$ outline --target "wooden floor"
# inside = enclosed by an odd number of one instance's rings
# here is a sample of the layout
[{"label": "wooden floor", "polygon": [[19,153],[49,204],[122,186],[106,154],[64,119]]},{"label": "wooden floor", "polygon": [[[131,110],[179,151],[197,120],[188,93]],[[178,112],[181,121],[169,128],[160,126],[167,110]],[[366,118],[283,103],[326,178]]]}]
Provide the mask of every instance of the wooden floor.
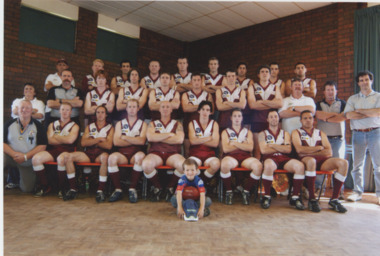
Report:
[{"label": "wooden floor", "polygon": [[321,198],[322,212],[298,211],[289,207],[285,198],[281,197],[273,201],[270,209],[264,210],[257,204],[243,206],[237,197],[232,207],[216,202],[211,206],[211,215],[195,224],[176,219],[175,209],[167,202],[153,203],[141,200],[136,204],[131,204],[125,200],[120,202],[97,204],[94,199],[94,195],[81,194],[77,200],[65,202],[53,195],[42,198],[35,198],[28,194],[24,194],[16,190],[4,191],[4,255],[139,255],[310,255],[379,255],[380,247],[380,206],[375,204],[375,194],[366,195],[361,202],[344,204],[348,209],[347,214],[339,214],[327,209],[327,198]]}]

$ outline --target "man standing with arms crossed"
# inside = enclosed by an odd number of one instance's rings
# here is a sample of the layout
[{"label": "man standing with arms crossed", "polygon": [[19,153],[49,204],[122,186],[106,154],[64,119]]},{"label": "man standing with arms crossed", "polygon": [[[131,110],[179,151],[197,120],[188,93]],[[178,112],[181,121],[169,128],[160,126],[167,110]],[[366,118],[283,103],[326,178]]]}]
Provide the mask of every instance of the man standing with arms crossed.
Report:
[{"label": "man standing with arms crossed", "polygon": [[372,164],[373,164],[376,189],[377,202],[380,204],[380,156],[379,158],[380,147],[380,93],[376,92],[372,89],[372,84],[374,79],[373,74],[369,71],[360,71],[356,77],[356,82],[360,88],[360,92],[350,97],[347,102],[344,112],[347,119],[350,119],[350,124],[352,132],[353,160],[353,164],[352,175],[354,183],[353,193],[348,198],[349,201],[357,201],[362,199],[362,193],[364,192],[363,169],[364,160],[368,149],[371,155]]}]

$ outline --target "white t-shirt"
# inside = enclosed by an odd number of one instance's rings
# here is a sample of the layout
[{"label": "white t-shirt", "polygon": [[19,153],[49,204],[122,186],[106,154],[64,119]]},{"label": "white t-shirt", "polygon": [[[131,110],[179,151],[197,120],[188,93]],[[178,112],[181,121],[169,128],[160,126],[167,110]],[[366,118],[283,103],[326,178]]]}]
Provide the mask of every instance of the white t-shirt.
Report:
[{"label": "white t-shirt", "polygon": [[[41,113],[43,116],[43,118],[41,119],[36,119],[41,122],[44,120],[45,114],[45,105],[41,100],[37,100],[36,97],[31,101],[33,109],[37,109],[37,113]],[[19,98],[15,99],[12,103],[11,109],[12,111],[11,116],[12,118],[16,118],[19,116],[14,114],[13,115],[13,110],[17,107],[18,107],[20,102],[23,100],[25,100],[25,97],[21,98]]]},{"label": "white t-shirt", "polygon": [[[44,88],[45,93],[47,90],[45,86],[48,82],[48,81],[53,82],[51,83],[55,86],[60,86],[62,83],[62,81],[59,75],[57,74],[59,73],[54,73],[56,74],[49,74],[46,79],[45,81]],[[71,85],[75,87],[75,82],[73,78]]]},{"label": "white t-shirt", "polygon": [[[280,110],[279,108],[279,113],[280,113],[285,110],[286,110],[290,107],[303,106],[312,106],[315,112],[316,106],[314,100],[310,97],[309,97],[302,95],[302,97],[298,99],[293,98],[292,96],[286,97],[283,101],[283,106]],[[301,126],[300,117],[298,116],[295,117],[285,118],[282,119],[282,129],[286,131],[290,134],[295,129],[301,128],[302,124]]]}]

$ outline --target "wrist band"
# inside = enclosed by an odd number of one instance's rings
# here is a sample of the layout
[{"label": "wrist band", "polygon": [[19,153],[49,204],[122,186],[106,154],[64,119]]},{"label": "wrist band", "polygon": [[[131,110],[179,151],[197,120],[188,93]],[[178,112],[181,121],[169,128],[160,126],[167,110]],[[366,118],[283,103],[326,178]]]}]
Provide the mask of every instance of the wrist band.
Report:
[{"label": "wrist band", "polygon": [[25,155],[24,153],[24,158],[25,162],[28,160],[27,157],[26,153]]}]

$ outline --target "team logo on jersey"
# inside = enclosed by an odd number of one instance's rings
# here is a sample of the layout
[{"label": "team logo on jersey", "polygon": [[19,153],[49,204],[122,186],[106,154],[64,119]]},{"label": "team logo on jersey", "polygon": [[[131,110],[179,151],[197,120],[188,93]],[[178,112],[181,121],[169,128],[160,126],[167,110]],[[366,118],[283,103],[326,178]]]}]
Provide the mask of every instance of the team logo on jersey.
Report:
[{"label": "team logo on jersey", "polygon": [[163,97],[163,93],[161,92],[157,92],[156,97],[158,99],[162,99]]},{"label": "team logo on jersey", "polygon": [[126,91],[125,94],[127,96],[131,95],[131,92],[130,91]]},{"label": "team logo on jersey", "polygon": [[55,132],[53,133],[58,134],[61,132],[61,127],[62,126],[58,125],[55,127]]},{"label": "team logo on jersey", "polygon": [[239,81],[237,80],[236,79],[235,84],[238,88],[240,85]]},{"label": "team logo on jersey", "polygon": [[163,129],[163,125],[160,123],[158,123],[155,128],[156,131],[162,131]]},{"label": "team logo on jersey", "polygon": [[237,141],[237,136],[235,132],[232,132],[230,135],[230,140],[233,141]]},{"label": "team logo on jersey", "polygon": [[268,135],[267,138],[266,142],[269,144],[273,144],[274,142],[274,137],[272,135]]},{"label": "team logo on jersey", "polygon": [[92,133],[96,132],[96,128],[92,128],[91,132],[94,132]]},{"label": "team logo on jersey", "polygon": [[308,140],[309,138],[308,134],[307,133],[303,131],[302,133],[301,131],[301,140]]},{"label": "team logo on jersey", "polygon": [[254,89],[256,89],[255,92],[255,94],[262,94],[264,92],[262,88],[259,86],[258,86]]},{"label": "team logo on jersey", "polygon": [[129,125],[128,124],[124,124],[123,129],[125,130],[129,128]]},{"label": "team logo on jersey", "polygon": [[94,94],[92,98],[94,102],[95,101],[98,101],[99,100],[99,96],[96,94]]}]

